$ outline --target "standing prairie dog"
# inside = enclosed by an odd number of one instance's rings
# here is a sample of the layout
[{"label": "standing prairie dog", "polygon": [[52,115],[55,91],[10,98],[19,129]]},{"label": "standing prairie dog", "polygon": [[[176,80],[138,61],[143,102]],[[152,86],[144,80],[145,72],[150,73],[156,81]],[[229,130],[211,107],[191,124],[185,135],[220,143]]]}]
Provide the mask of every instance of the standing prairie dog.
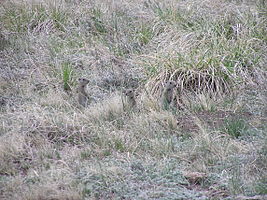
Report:
[{"label": "standing prairie dog", "polygon": [[163,109],[167,109],[171,102],[172,102],[173,98],[173,90],[176,86],[176,83],[175,82],[170,80],[171,81],[166,81],[164,85],[164,87],[161,98],[161,102],[160,102]]},{"label": "standing prairie dog", "polygon": [[78,86],[77,90],[78,94],[78,100],[79,104],[80,104],[85,107],[89,102],[89,97],[86,91],[86,87],[89,82],[89,80],[85,78],[79,78],[78,81]]},{"label": "standing prairie dog", "polygon": [[132,108],[136,106],[135,94],[133,89],[126,89],[128,90],[124,90],[123,93],[125,96],[126,97],[122,98],[123,107],[127,106],[128,107],[132,109]]}]

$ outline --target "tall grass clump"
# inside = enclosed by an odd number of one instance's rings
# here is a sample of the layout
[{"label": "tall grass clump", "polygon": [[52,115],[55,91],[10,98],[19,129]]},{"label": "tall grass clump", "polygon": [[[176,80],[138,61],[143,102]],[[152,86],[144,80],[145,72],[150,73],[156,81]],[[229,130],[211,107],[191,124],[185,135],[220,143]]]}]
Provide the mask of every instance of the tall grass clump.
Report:
[{"label": "tall grass clump", "polygon": [[62,66],[62,70],[63,86],[64,90],[67,91],[71,90],[71,86],[69,85],[73,84],[73,70],[70,65],[69,63],[63,63]]},{"label": "tall grass clump", "polygon": [[46,4],[32,4],[30,5],[25,2],[20,2],[19,4],[12,2],[7,6],[3,6],[2,11],[3,9],[3,14],[2,18],[4,23],[3,23],[5,28],[10,31],[23,34],[28,33],[36,33],[44,31],[51,31],[51,29],[55,29],[58,31],[64,31],[65,24],[68,20],[68,16],[66,12],[61,7],[60,2],[59,4],[55,2]]},{"label": "tall grass clump", "polygon": [[237,138],[243,134],[245,133],[245,132],[248,128],[244,120],[240,119],[227,119],[229,120],[225,120],[224,131],[233,137]]},{"label": "tall grass clump", "polygon": [[[163,3],[161,4],[156,4],[156,13],[160,16],[159,21],[166,21],[168,18],[168,25],[166,25],[166,31],[160,34],[155,40],[158,44],[157,53],[152,51],[151,56],[144,55],[144,61],[146,64],[146,70],[149,77],[151,77],[148,85],[156,94],[160,89],[163,81],[171,79],[176,81],[179,86],[179,94],[185,91],[202,92],[211,92],[213,95],[231,93],[237,87],[241,87],[252,81],[258,81],[254,79],[264,66],[262,63],[264,56],[260,46],[265,45],[264,35],[267,33],[261,28],[265,27],[263,18],[259,17],[254,14],[247,8],[239,12],[229,11],[227,7],[222,8],[222,13],[218,13],[208,12],[205,3],[198,6],[203,13],[199,13],[200,11],[194,9],[194,6],[190,9],[171,7]],[[231,4],[237,8],[239,6]]]}]

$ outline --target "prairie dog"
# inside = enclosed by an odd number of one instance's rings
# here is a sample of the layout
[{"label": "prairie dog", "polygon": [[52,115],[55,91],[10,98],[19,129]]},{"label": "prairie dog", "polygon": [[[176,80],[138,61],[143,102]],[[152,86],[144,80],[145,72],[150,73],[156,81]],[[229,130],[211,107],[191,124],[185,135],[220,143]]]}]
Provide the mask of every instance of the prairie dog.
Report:
[{"label": "prairie dog", "polygon": [[163,109],[167,109],[171,102],[172,102],[173,98],[173,90],[176,86],[176,83],[175,82],[170,80],[171,81],[166,81],[164,85],[164,87],[161,98],[161,105]]},{"label": "prairie dog", "polygon": [[128,90],[124,90],[123,93],[125,96],[126,97],[122,98],[123,107],[128,106],[130,108],[132,108],[136,106],[135,94],[133,89],[126,89]]},{"label": "prairie dog", "polygon": [[89,97],[86,91],[86,87],[89,82],[89,80],[85,78],[79,78],[78,81],[78,86],[77,90],[78,94],[78,100],[79,104],[80,104],[85,107],[89,102]]}]

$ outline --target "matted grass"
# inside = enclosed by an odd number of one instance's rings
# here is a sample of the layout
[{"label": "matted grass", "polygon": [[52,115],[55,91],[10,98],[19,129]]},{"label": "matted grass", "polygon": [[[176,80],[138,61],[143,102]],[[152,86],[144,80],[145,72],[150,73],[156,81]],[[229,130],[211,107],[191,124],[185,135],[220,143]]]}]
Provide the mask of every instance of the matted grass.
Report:
[{"label": "matted grass", "polygon": [[[115,199],[227,199],[266,198],[267,158],[266,150],[267,110],[266,66],[267,60],[266,1],[209,1],[191,0],[186,1],[170,0],[166,1],[152,0],[110,1],[98,0],[92,1],[52,0],[44,1],[14,0],[0,2],[0,166],[0,199],[42,200]],[[95,101],[89,106],[83,109],[77,104],[76,81],[80,77],[89,78],[88,91]],[[159,105],[163,84],[167,80],[178,82],[174,92],[176,103],[166,110],[162,110]],[[137,105],[134,109],[123,109],[121,91],[128,88],[135,88]]]}]

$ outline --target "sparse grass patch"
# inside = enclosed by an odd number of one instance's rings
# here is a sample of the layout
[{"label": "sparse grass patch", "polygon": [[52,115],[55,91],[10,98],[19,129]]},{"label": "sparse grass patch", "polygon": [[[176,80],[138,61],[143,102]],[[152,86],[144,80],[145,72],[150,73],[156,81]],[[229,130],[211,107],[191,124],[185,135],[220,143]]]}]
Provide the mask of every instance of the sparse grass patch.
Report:
[{"label": "sparse grass patch", "polygon": [[218,97],[217,101],[208,93],[201,93],[197,95],[187,94],[182,100],[183,104],[191,110],[197,112],[202,111],[215,112],[217,109],[219,102],[220,102]]},{"label": "sparse grass patch", "polygon": [[248,126],[246,122],[244,121],[246,120],[240,119],[227,119],[225,120],[224,129],[223,127],[224,132],[225,132],[231,136],[235,138],[237,138],[244,134],[248,129]]},{"label": "sparse grass patch", "polygon": [[260,179],[255,187],[255,192],[258,194],[262,195],[266,195],[267,193],[267,182],[266,177],[262,177],[264,178]]},{"label": "sparse grass patch", "polygon": [[123,121],[124,112],[122,103],[121,98],[119,95],[114,95],[104,102],[98,103],[92,106],[88,109],[87,108],[86,113],[89,115],[87,116],[93,120],[96,120],[100,122],[104,121],[115,122]]},{"label": "sparse grass patch", "polygon": [[105,23],[104,25],[104,20],[102,18],[103,14],[101,10],[98,8],[93,8],[91,12],[91,18],[93,22],[91,27],[92,29],[93,34],[96,35],[103,34],[107,33],[108,30],[107,29]]},{"label": "sparse grass patch", "polygon": [[36,33],[44,31],[50,31],[54,28],[60,31],[65,31],[64,26],[68,19],[67,18],[68,16],[65,10],[61,9],[60,4],[31,4],[23,3],[19,4],[11,2],[10,4],[5,5],[2,9],[4,12],[2,18],[4,20],[4,24],[5,28],[13,32],[24,33],[31,32]]},{"label": "sparse grass patch", "polygon": [[147,24],[143,24],[143,26],[142,24],[139,32],[137,32],[137,37],[140,44],[140,46],[142,46],[148,44],[149,42],[153,37],[153,32],[152,28],[148,25]]},{"label": "sparse grass patch", "polygon": [[62,66],[62,70],[63,86],[64,90],[67,91],[71,90],[71,84],[72,86],[74,81],[73,78],[73,70],[70,64],[71,63],[63,63]]},{"label": "sparse grass patch", "polygon": [[[92,168],[91,166],[92,173],[86,175],[80,170],[81,175],[79,180],[84,188],[83,193],[87,198],[91,197],[98,198],[109,198],[113,197],[120,198],[146,198],[150,199],[157,198],[170,198],[169,195],[173,195],[170,199],[185,198],[196,198],[195,194],[189,191],[187,192],[181,192],[182,187],[188,184],[187,180],[183,176],[175,160],[169,160],[167,165],[165,160],[163,163],[152,162],[150,163],[143,161],[131,159],[129,163],[119,162],[113,162],[110,160],[106,160],[97,168]],[[135,182],[128,182],[129,178],[133,178]],[[200,196],[204,194],[199,193]],[[138,192],[142,190],[142,193]]]},{"label": "sparse grass patch", "polygon": [[25,140],[24,136],[20,136],[9,133],[10,135],[8,138],[6,134],[1,136],[1,140],[6,142],[4,144],[3,141],[0,145],[0,158],[1,162],[0,167],[0,174],[10,176],[15,175],[21,172],[22,171],[27,170],[30,166],[30,162],[29,162],[32,158],[28,157],[27,152],[24,146]]}]

